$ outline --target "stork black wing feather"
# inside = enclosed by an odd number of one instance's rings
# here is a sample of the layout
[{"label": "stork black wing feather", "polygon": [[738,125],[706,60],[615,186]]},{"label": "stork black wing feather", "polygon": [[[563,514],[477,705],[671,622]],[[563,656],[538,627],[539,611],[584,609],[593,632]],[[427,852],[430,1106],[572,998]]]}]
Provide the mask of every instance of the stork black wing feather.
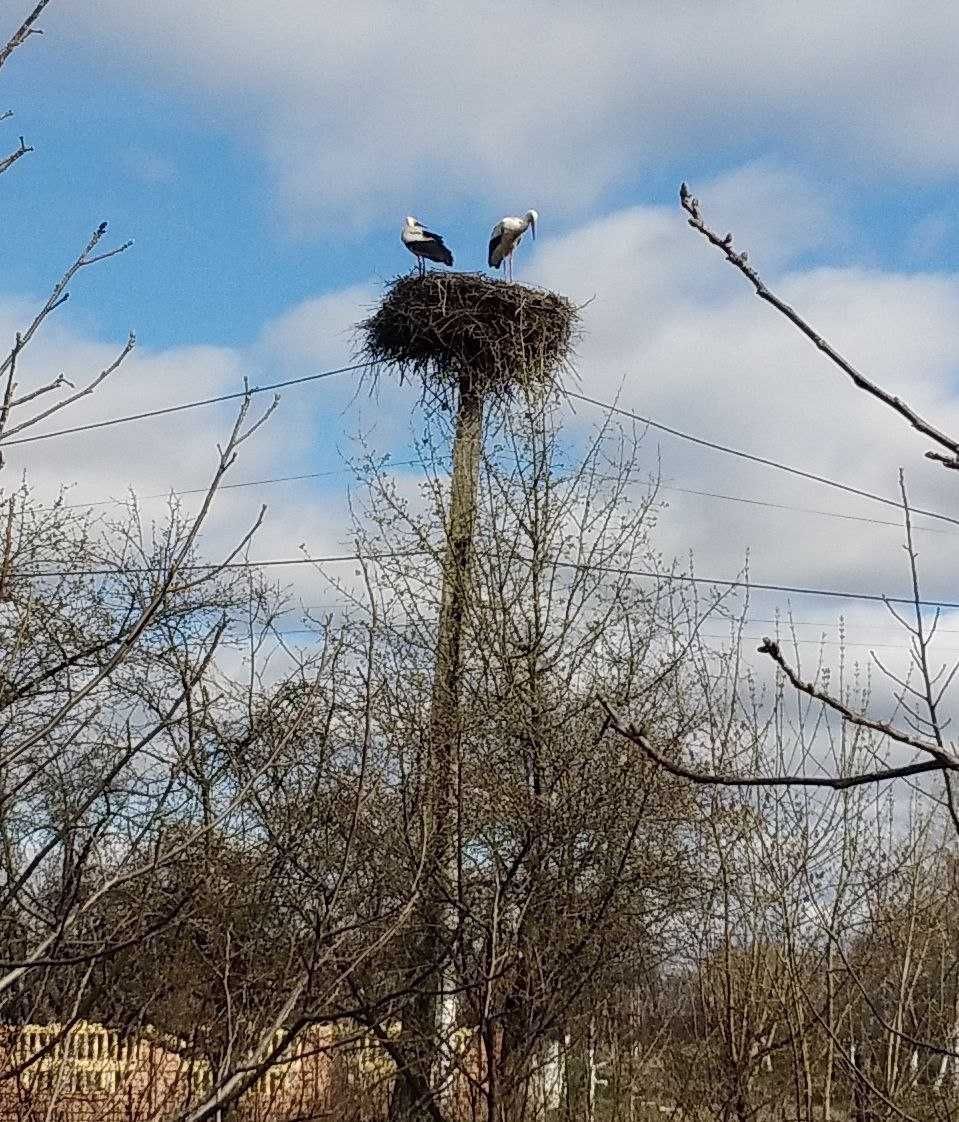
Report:
[{"label": "stork black wing feather", "polygon": [[490,240],[488,248],[488,265],[491,267],[500,268],[502,261],[494,262],[494,253],[499,246],[503,235],[495,235]]},{"label": "stork black wing feather", "polygon": [[424,230],[424,238],[417,241],[414,251],[417,255],[449,266],[453,265],[453,255],[440,236]]}]

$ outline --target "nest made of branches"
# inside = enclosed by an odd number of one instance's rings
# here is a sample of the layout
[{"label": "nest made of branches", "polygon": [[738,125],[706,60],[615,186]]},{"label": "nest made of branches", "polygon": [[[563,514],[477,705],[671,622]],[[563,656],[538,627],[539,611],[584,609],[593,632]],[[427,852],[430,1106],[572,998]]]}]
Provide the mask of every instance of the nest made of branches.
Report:
[{"label": "nest made of branches", "polygon": [[457,391],[468,388],[485,396],[510,397],[520,388],[551,387],[560,370],[568,366],[579,321],[577,308],[565,297],[553,292],[491,278],[482,274],[429,271],[423,276],[403,275],[390,283],[376,313],[359,325],[361,353],[375,370],[388,365],[397,371],[402,381],[409,377],[421,381],[426,396],[449,404]]}]

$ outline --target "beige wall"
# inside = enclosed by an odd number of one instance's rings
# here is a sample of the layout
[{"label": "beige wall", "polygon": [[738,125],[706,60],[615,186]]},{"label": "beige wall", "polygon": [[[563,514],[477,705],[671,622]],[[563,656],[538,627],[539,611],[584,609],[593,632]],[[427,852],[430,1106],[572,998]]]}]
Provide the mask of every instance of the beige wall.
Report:
[{"label": "beige wall", "polygon": [[[211,1082],[207,1064],[183,1059],[174,1042],[147,1030],[129,1039],[99,1024],[79,1023],[64,1033],[60,1025],[0,1026],[4,1070],[24,1066],[20,1076],[0,1083],[0,1119],[44,1118],[51,1103],[56,1103],[53,1116],[65,1122],[148,1122],[190,1102],[197,1102]],[[245,1099],[248,1117],[277,1120],[302,1114],[329,1096],[330,1060],[322,1046],[332,1037],[326,1029],[299,1041],[289,1062],[278,1064]]]}]

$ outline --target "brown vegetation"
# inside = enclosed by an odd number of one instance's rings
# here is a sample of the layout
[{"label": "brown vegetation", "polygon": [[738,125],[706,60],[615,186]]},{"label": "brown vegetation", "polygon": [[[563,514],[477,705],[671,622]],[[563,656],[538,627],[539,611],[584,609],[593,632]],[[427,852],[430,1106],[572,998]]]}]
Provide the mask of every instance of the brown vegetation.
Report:
[{"label": "brown vegetation", "polygon": [[[320,619],[306,611],[310,641],[290,644],[287,594],[241,558],[263,515],[218,562],[199,554],[200,530],[246,441],[262,434],[248,395],[211,460],[210,486],[192,519],[172,504],[164,519],[147,526],[134,502],[109,521],[36,498],[25,483],[4,489],[0,613],[0,1110],[18,1118],[71,1118],[97,1106],[143,1122],[283,1118],[292,1080],[297,1118],[332,1115],[347,1122],[637,1122],[665,1116],[683,1122],[952,1122],[959,1114],[959,1006],[954,759],[941,702],[953,676],[934,664],[908,519],[905,539],[915,598],[912,674],[893,683],[904,726],[869,716],[870,682],[861,667],[794,667],[783,635],[763,645],[772,677],[766,682],[740,656],[746,606],[736,591],[706,596],[664,564],[656,550],[657,483],[641,468],[637,435],[606,422],[576,447],[562,434],[554,385],[568,357],[577,315],[563,297],[480,277],[430,274],[397,280],[362,331],[367,358],[422,381],[427,401],[456,408],[427,412],[415,494],[378,467],[360,468],[366,503],[355,511],[356,573],[338,584],[343,610]],[[75,393],[62,384],[18,387],[24,353],[82,271],[108,258],[101,227],[0,361],[4,382],[0,442],[105,384],[129,350]],[[743,272],[744,258],[706,228],[697,204],[683,198],[693,224]],[[27,40],[42,3],[0,54],[0,65]],[[901,790],[875,781],[919,777],[931,785]],[[895,752],[920,751],[920,769]],[[80,1056],[70,1041],[97,1037]]]},{"label": "brown vegetation", "polygon": [[564,296],[478,274],[430,272],[422,276],[405,275],[393,280],[374,314],[360,326],[360,351],[374,367],[389,366],[403,379],[421,380],[427,400],[451,407],[463,377],[474,392],[486,397],[513,397],[522,387],[551,386],[557,372],[567,366],[578,320],[576,309]]}]

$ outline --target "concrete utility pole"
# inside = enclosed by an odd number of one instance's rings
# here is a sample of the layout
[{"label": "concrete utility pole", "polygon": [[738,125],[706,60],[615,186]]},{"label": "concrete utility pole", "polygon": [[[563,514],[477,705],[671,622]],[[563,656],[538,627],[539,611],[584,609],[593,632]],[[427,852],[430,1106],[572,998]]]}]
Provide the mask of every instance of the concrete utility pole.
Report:
[{"label": "concrete utility pole", "polygon": [[452,470],[430,716],[430,744],[424,784],[424,810],[429,835],[425,866],[424,894],[419,917],[423,936],[416,953],[420,965],[434,967],[415,999],[403,1026],[408,1032],[414,1077],[398,1081],[394,1092],[392,1116],[398,1122],[423,1117],[436,1119],[435,1105],[423,1101],[426,1096],[446,1097],[454,1070],[448,1046],[455,1026],[456,1006],[453,975],[448,965],[456,930],[458,762],[459,713],[464,623],[468,606],[470,565],[475,525],[483,428],[484,396],[469,371],[459,374],[456,423],[452,451]]},{"label": "concrete utility pole", "polygon": [[403,967],[416,982],[415,991],[404,1011],[395,1055],[400,1061],[389,1110],[392,1122],[450,1122],[456,1056],[452,1052],[457,1009],[453,964],[458,928],[459,767],[465,623],[468,615],[485,408],[509,400],[519,387],[551,387],[556,370],[567,360],[576,311],[564,297],[474,274],[428,272],[395,280],[375,314],[360,327],[365,339],[363,351],[372,364],[390,366],[401,377],[422,380],[425,400],[456,410],[449,509],[445,530],[427,754],[421,775],[421,808],[426,838],[419,899],[411,932],[403,948]]},{"label": "concrete utility pole", "polygon": [[458,801],[458,752],[464,620],[468,609],[470,564],[473,547],[483,429],[483,394],[468,371],[459,377],[456,425],[452,451],[452,472],[430,716],[430,755],[425,796],[431,836],[427,867],[434,883],[427,886],[427,929],[433,935],[423,962],[436,962],[435,985],[424,987],[421,1012],[415,1019],[434,1034],[434,1052],[429,1061],[432,1087],[444,1098],[452,1076],[453,1060],[447,1050],[455,1026],[456,1004],[453,973],[447,966],[456,932]]}]

